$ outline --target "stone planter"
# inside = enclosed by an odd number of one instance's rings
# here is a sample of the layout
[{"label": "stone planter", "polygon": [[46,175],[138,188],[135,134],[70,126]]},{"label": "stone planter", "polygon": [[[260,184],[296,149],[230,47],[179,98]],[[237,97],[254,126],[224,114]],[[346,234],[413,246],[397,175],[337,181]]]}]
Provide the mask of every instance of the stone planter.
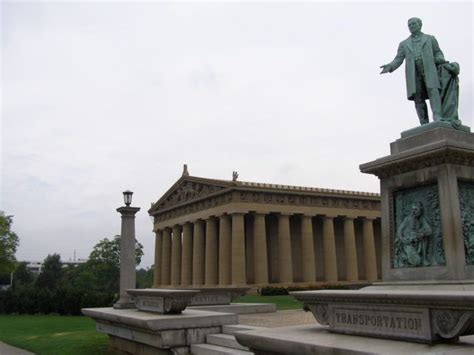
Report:
[{"label": "stone planter", "polygon": [[192,298],[200,292],[197,290],[186,290],[164,289],[128,289],[126,292],[134,298],[137,309],[141,311],[151,312],[161,314],[180,314],[190,303]]},{"label": "stone planter", "polygon": [[220,305],[227,305],[236,299],[245,294],[252,288],[250,287],[202,287],[198,288],[180,288],[180,290],[190,290],[199,291],[199,293],[195,294],[190,301],[189,306],[197,306]]}]

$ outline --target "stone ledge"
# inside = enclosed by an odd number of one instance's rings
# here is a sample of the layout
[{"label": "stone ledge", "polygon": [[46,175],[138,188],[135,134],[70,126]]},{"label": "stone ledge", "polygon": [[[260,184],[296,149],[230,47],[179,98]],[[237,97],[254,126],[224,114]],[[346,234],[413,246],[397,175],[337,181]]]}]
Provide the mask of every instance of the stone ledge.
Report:
[{"label": "stone ledge", "polygon": [[113,323],[117,323],[138,328],[155,331],[174,329],[181,329],[218,326],[233,324],[237,324],[237,315],[233,314],[217,312],[202,311],[191,309],[183,311],[181,315],[161,315],[128,309],[127,310],[108,308],[91,308],[82,310],[83,314],[97,320]]},{"label": "stone ledge", "polygon": [[450,163],[462,165],[472,166],[474,161],[474,134],[440,127],[435,128],[418,134],[397,140],[391,143],[391,154],[359,166],[361,172],[376,175],[379,177],[386,177],[410,171],[443,164]]},{"label": "stone ledge", "polygon": [[122,350],[135,349],[140,354],[187,354],[191,344],[204,343],[207,335],[221,333],[223,326],[237,324],[238,319],[236,314],[190,310],[186,310],[180,315],[161,315],[135,310],[121,310],[110,308],[97,308],[93,309],[83,309],[82,312],[96,321],[96,327],[98,331],[107,334],[112,338],[115,345]]},{"label": "stone ledge", "polygon": [[310,291],[294,292],[290,294],[303,303],[305,310],[310,310],[318,322],[323,325],[327,325],[330,332],[370,336],[421,342],[434,342],[455,340],[460,336],[474,334],[474,292],[464,291],[376,291],[368,291]]},{"label": "stone ledge", "polygon": [[434,345],[365,337],[330,333],[327,328],[316,325],[304,325],[291,327],[271,328],[264,328],[260,330],[242,331],[235,334],[237,341],[241,344],[251,349],[256,355],[279,354],[295,354],[302,355],[327,354],[407,354],[450,354],[465,355],[474,353],[474,336],[461,337],[458,343],[450,344],[438,344]]}]

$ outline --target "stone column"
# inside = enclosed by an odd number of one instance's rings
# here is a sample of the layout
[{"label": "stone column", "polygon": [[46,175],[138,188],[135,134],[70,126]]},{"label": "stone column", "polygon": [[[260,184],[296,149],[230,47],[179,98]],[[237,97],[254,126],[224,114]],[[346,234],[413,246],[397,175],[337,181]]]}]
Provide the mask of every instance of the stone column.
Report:
[{"label": "stone column", "polygon": [[293,279],[292,261],[290,232],[289,215],[287,214],[278,214],[278,238],[279,272],[279,283],[291,283]]},{"label": "stone column", "polygon": [[171,277],[171,232],[170,228],[166,228],[163,230],[162,253],[162,275],[161,277],[162,281],[162,285],[170,285]]},{"label": "stone column", "polygon": [[268,273],[267,250],[266,232],[265,219],[265,214],[257,213],[254,215],[253,232],[254,260],[254,280],[255,284],[268,284]]},{"label": "stone column", "polygon": [[136,267],[135,244],[135,215],[141,208],[125,206],[117,209],[122,218],[120,244],[120,296],[119,300],[114,304],[114,308],[135,308],[134,302],[132,300],[131,296],[126,293],[126,289],[136,289]]},{"label": "stone column", "polygon": [[162,247],[162,230],[158,230],[154,233],[156,234],[155,239],[155,248],[154,269],[154,277],[153,286],[154,288],[158,288],[161,284],[161,269]]},{"label": "stone column", "polygon": [[217,220],[213,217],[211,217],[206,220],[206,232],[205,255],[205,285],[216,285],[218,280],[218,245],[217,224]]},{"label": "stone column", "polygon": [[324,255],[325,277],[325,281],[337,281],[338,277],[337,268],[336,249],[334,229],[334,224],[333,217],[325,216],[323,219],[323,249]]},{"label": "stone column", "polygon": [[205,253],[205,249],[204,228],[202,220],[198,220],[194,222],[193,241],[193,285],[195,286],[204,284],[204,276],[205,266],[204,261]]},{"label": "stone column", "polygon": [[364,254],[366,270],[366,277],[368,281],[377,281],[377,272],[376,257],[374,235],[373,224],[373,220],[366,217],[363,220],[363,232]]},{"label": "stone column", "polygon": [[171,284],[174,286],[179,286],[181,281],[181,255],[182,251],[181,230],[181,225],[176,225],[173,227],[172,246],[171,272]]},{"label": "stone column", "polygon": [[346,277],[347,281],[358,281],[358,269],[357,256],[355,236],[354,223],[354,219],[350,217],[344,217],[344,249],[345,255]]},{"label": "stone column", "polygon": [[303,282],[313,282],[316,280],[315,267],[314,243],[313,238],[313,233],[312,216],[306,215],[301,215],[301,245],[302,253],[303,275]]},{"label": "stone column", "polygon": [[219,270],[218,274],[219,278],[219,285],[231,285],[231,240],[232,230],[230,218],[228,215],[223,215],[219,217]]},{"label": "stone column", "polygon": [[193,250],[192,229],[193,227],[191,223],[188,222],[183,225],[182,249],[181,270],[181,285],[188,286],[192,284],[192,266]]},{"label": "stone column", "polygon": [[232,237],[231,246],[232,250],[231,267],[231,273],[232,285],[242,285],[246,284],[246,271],[245,248],[245,240],[244,217],[244,213],[233,213],[232,216]]}]

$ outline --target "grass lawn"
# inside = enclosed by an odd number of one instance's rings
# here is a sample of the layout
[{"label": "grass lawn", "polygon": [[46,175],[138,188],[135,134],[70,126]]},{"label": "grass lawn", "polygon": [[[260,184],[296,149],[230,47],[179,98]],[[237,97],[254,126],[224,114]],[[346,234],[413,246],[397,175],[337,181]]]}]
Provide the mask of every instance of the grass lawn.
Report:
[{"label": "grass lawn", "polygon": [[[95,323],[92,319],[82,316],[29,315],[0,315],[0,341],[25,349],[40,355],[59,355],[63,354],[72,355],[97,355],[106,354],[111,355],[116,353],[108,349],[108,336],[95,330]],[[298,309],[302,308],[302,304],[290,296],[267,296],[247,295],[240,298],[235,302],[256,303],[275,303],[278,310]]]},{"label": "grass lawn", "polygon": [[81,316],[28,315],[0,315],[0,341],[31,351],[38,354],[56,354],[80,355],[92,354],[96,355],[103,354],[117,354],[108,350],[108,336],[95,330],[95,323],[92,319]]},{"label": "grass lawn", "polygon": [[234,302],[253,303],[275,303],[277,310],[303,309],[302,308],[302,303],[298,301],[291,296],[288,295],[270,296],[246,295],[234,301]]}]

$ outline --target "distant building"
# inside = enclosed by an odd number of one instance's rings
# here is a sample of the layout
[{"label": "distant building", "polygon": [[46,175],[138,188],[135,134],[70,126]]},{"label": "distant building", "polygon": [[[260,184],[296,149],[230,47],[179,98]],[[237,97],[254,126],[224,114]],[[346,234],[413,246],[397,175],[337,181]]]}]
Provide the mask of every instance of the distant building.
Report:
[{"label": "distant building", "polygon": [[[19,261],[25,263],[28,270],[35,274],[39,274],[40,273],[42,269],[43,263],[42,261],[29,261],[23,260],[25,261]],[[63,268],[69,265],[71,265],[76,266],[84,263],[87,262],[87,259],[78,259],[76,260],[62,261]]]}]

